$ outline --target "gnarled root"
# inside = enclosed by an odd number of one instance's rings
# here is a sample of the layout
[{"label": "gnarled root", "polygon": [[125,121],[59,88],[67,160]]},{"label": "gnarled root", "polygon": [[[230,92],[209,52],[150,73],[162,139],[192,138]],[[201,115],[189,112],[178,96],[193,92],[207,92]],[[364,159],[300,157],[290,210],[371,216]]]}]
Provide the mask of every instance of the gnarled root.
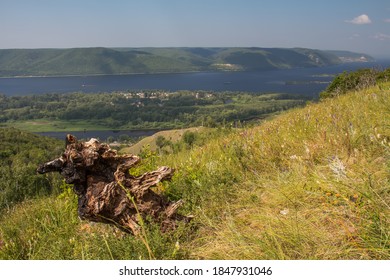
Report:
[{"label": "gnarled root", "polygon": [[78,214],[80,218],[92,221],[112,224],[127,232],[138,234],[140,229],[140,219],[150,217],[161,224],[161,230],[166,231],[176,228],[178,221],[187,221],[191,218],[177,214],[178,208],[183,204],[182,200],[175,202],[170,202],[163,196],[152,191],[151,187],[156,186],[159,182],[171,179],[174,173],[174,169],[164,166],[154,171],[145,173],[140,176],[132,176],[128,170],[140,162],[140,157],[133,155],[119,155],[106,144],[101,143],[93,138],[87,142],[79,142],[73,135],[67,135],[65,152],[61,156],[38,167],[37,172],[41,174],[58,171],[63,176],[68,184],[73,184],[75,192],[78,196]]}]

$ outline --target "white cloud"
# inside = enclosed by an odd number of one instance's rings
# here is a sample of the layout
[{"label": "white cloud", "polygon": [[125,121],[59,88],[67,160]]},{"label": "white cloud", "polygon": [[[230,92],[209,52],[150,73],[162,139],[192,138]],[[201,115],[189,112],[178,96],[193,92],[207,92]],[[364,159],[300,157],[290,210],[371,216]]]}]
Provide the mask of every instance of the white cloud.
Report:
[{"label": "white cloud", "polygon": [[386,19],[383,20],[385,21],[383,22],[390,23],[390,18]]},{"label": "white cloud", "polygon": [[371,22],[370,18],[366,14],[362,14],[362,15],[356,17],[351,20],[347,20],[344,22],[346,22],[354,24],[362,25],[363,24],[370,24]]},{"label": "white cloud", "polygon": [[376,39],[381,41],[390,40],[390,35],[389,35],[382,33],[378,33],[373,37]]}]

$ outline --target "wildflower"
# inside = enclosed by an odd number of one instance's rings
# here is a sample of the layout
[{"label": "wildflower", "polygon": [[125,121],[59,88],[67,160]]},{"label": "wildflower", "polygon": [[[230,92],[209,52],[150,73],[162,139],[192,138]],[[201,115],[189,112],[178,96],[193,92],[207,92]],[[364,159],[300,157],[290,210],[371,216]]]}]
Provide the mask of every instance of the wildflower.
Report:
[{"label": "wildflower", "polygon": [[310,150],[308,146],[306,144],[305,147],[305,151],[307,155],[310,155]]},{"label": "wildflower", "polygon": [[175,249],[178,250],[180,249],[180,245],[179,241],[176,241],[175,245]]},{"label": "wildflower", "polygon": [[280,213],[280,214],[285,215],[287,215],[289,213],[289,209],[283,209],[285,210],[281,210]]},{"label": "wildflower", "polygon": [[356,202],[359,196],[356,194],[352,195],[349,197],[349,198],[351,202]]},{"label": "wildflower", "polygon": [[332,170],[335,175],[336,175],[337,179],[340,179],[346,177],[346,168],[342,161],[336,156],[329,164],[330,169]]},{"label": "wildflower", "polygon": [[82,231],[83,231],[87,233],[91,233],[92,231],[92,229],[90,225],[88,224],[83,224],[79,227],[81,232]]}]

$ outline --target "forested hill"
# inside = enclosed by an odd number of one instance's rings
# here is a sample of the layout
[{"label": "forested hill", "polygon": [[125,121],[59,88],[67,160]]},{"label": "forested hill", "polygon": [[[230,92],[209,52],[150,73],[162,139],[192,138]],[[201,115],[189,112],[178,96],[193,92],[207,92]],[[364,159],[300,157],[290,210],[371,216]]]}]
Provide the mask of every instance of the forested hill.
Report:
[{"label": "forested hill", "polygon": [[6,49],[0,50],[0,77],[19,76],[81,75],[137,73],[162,73],[201,71],[234,71],[257,70],[285,69],[297,67],[314,67],[332,65],[348,61],[372,61],[373,58],[365,54],[359,54],[347,52],[327,51],[298,48],[289,49],[275,48],[118,48],[114,49],[106,48],[74,48],[70,49]]}]

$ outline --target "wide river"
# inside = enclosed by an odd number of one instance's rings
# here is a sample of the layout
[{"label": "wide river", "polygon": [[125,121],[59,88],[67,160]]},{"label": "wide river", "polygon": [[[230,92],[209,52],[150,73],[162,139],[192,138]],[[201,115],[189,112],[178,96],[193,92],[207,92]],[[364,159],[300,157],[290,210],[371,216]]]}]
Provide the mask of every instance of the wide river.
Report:
[{"label": "wide river", "polygon": [[186,90],[236,91],[263,92],[273,92],[297,94],[302,94],[316,97],[328,84],[332,80],[334,75],[342,72],[371,67],[385,68],[390,67],[390,60],[370,63],[351,63],[319,68],[302,68],[283,70],[248,72],[205,72],[162,74],[140,74],[118,75],[76,76],[52,77],[32,77],[0,78],[0,93],[8,96],[53,93],[82,92],[91,93],[133,90],[160,89],[169,91]]}]

